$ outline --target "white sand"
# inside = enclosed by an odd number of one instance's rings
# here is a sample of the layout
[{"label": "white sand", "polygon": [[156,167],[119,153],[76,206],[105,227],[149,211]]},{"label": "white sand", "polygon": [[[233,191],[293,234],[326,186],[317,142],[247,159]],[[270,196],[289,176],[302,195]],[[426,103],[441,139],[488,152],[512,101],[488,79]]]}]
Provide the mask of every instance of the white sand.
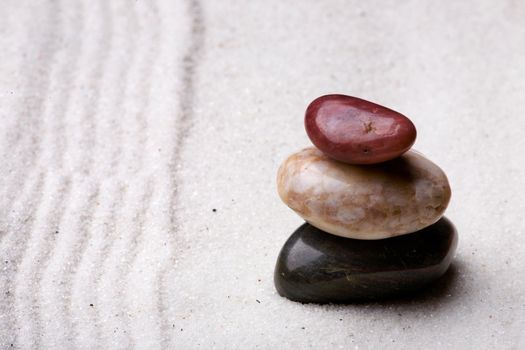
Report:
[{"label": "white sand", "polygon": [[[523,220],[525,183],[525,4],[518,1],[320,1],[128,1],[6,0],[0,11],[0,294],[0,348],[70,348],[285,349],[293,348],[516,349],[525,347],[525,225]],[[310,100],[330,91],[351,94],[382,103],[411,117],[418,128],[416,147],[447,171],[454,192],[447,214],[457,225],[461,237],[456,261],[442,286],[413,300],[348,306],[317,306],[292,303],[276,295],[271,277],[279,249],[301,220],[279,201],[275,188],[275,170],[287,154],[309,144],[302,126],[303,111]]]}]

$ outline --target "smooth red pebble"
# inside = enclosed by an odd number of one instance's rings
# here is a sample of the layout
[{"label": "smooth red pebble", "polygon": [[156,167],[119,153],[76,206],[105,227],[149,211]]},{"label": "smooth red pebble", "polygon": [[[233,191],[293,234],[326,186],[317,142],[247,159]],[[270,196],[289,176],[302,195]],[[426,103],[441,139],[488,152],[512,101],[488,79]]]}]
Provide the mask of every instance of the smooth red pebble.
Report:
[{"label": "smooth red pebble", "polygon": [[405,116],[397,112],[377,104],[351,96],[333,94],[322,96],[311,102],[306,111],[305,120],[305,126],[307,134],[315,146],[328,156],[339,161],[351,164],[374,164],[394,159],[410,149],[416,138],[416,129],[413,123]]}]

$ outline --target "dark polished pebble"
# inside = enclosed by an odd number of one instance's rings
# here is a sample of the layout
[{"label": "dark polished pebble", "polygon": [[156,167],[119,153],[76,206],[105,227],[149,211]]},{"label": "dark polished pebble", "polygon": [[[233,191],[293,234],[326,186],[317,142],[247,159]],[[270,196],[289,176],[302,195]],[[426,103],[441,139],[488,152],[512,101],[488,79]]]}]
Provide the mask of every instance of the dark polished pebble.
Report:
[{"label": "dark polished pebble", "polygon": [[274,276],[274,283],[279,294],[291,300],[306,303],[341,303],[364,300],[373,300],[399,296],[418,290],[443,275],[449,267],[457,246],[457,233],[452,223],[446,218],[441,218],[438,222],[417,232],[392,238],[377,240],[358,240],[340,237],[326,233],[307,223],[298,228],[286,242],[279,255]]},{"label": "dark polished pebble", "polygon": [[405,116],[395,111],[369,101],[346,95],[326,95],[315,99],[307,108],[305,118],[305,125],[306,131],[313,144],[329,157],[350,164],[372,164],[379,163],[396,158],[408,150],[416,140],[416,129],[413,123]]}]

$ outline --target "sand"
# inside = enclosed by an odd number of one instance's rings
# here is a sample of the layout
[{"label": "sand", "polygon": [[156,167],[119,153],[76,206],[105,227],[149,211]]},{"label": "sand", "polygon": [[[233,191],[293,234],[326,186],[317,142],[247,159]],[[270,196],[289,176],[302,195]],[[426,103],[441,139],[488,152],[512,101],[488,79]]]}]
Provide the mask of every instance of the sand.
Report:
[{"label": "sand", "polygon": [[[523,222],[525,181],[525,103],[525,4],[515,1],[324,1],[126,1],[48,0],[25,2],[9,0],[2,4],[0,19],[0,347],[59,349],[83,348],[272,349],[378,349],[515,349],[525,347],[525,226]],[[454,193],[447,215],[458,227],[460,238],[456,261],[441,284],[414,299],[344,306],[299,305],[276,295],[271,276],[280,247],[301,221],[277,196],[275,182],[277,168],[287,155],[310,144],[302,126],[303,110],[314,97],[334,92],[354,95],[391,107],[410,117],[419,129],[415,147],[446,170]]]}]

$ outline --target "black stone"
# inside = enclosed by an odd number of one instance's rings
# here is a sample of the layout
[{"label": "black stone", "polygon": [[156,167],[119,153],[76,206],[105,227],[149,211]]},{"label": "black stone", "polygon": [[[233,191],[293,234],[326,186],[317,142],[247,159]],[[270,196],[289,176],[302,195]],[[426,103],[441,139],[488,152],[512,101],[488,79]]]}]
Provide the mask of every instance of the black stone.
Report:
[{"label": "black stone", "polygon": [[457,232],[452,223],[446,218],[442,218],[436,223],[417,232],[387,239],[375,240],[359,240],[340,237],[325,232],[307,223],[298,228],[286,242],[279,255],[274,276],[274,283],[279,294],[291,300],[306,303],[345,303],[364,300],[375,300],[401,296],[418,290],[439,278],[446,272],[453,258],[457,245]]}]

